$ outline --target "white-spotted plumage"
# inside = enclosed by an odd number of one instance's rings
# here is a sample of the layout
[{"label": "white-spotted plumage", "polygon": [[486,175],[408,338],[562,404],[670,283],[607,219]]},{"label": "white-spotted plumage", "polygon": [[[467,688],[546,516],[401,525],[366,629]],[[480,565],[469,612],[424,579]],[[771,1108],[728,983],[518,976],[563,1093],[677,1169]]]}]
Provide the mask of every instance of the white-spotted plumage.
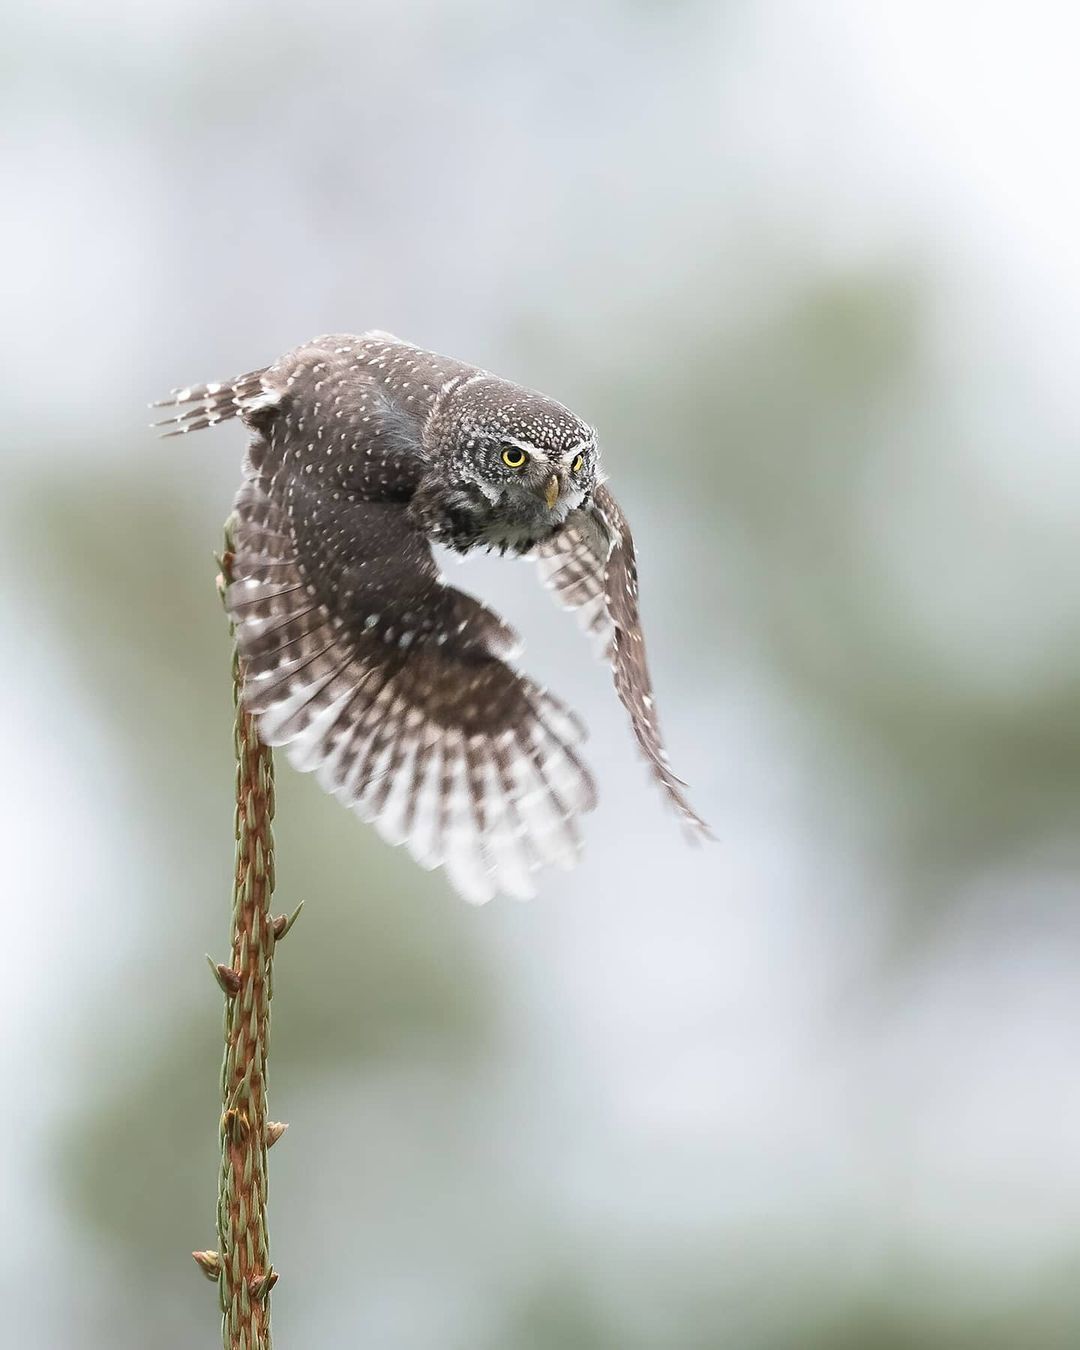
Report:
[{"label": "white-spotted plumage", "polygon": [[496,895],[531,896],[544,865],[573,866],[581,851],[580,818],[596,805],[593,781],[578,755],[584,727],[557,699],[506,663],[519,652],[518,638],[496,614],[440,577],[430,547],[435,540],[461,552],[489,546],[536,559],[546,582],[600,642],[653,773],[696,832],[705,831],[666,764],[637,619],[633,546],[625,520],[600,479],[594,431],[560,404],[477,369],[375,332],[318,339],[265,368],[228,381],[174,390],[167,435],[180,435],[239,415],[252,432],[235,511],[232,579],[226,597],[245,671],[244,699],[268,745],[282,746],[293,764],[426,868],[444,867],[455,888],[475,903]]}]

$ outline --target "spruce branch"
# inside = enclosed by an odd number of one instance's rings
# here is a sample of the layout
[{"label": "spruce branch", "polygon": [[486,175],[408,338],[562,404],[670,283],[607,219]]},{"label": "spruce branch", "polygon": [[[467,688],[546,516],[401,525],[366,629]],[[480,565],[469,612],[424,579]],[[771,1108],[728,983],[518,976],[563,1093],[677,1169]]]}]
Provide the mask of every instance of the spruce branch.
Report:
[{"label": "spruce branch", "polygon": [[[259,739],[254,719],[242,707],[243,667],[234,644],[232,663],[236,773],[234,828],[236,846],[228,963],[208,962],[224,997],[224,1056],[221,1074],[221,1159],[217,1213],[218,1251],[194,1251],[193,1257],[207,1277],[218,1282],[224,1350],[271,1350],[269,1294],[278,1277],[270,1259],[267,1225],[267,1151],[287,1126],[267,1119],[267,1081],[273,956],[276,943],[286,934],[298,915],[271,917],[270,908],[274,888],[273,819],[275,802],[272,752]],[[223,598],[232,571],[231,521],[226,527],[225,550],[219,561],[218,589]]]}]

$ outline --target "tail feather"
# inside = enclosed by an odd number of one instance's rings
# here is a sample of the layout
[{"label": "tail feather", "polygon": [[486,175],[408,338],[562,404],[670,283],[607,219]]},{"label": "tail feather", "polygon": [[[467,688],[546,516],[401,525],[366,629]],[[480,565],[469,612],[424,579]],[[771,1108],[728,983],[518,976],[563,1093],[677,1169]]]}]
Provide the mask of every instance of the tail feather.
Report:
[{"label": "tail feather", "polygon": [[268,368],[263,368],[223,382],[195,385],[173,390],[169,397],[151,405],[155,408],[180,409],[175,414],[160,421],[154,426],[170,428],[160,434],[164,437],[175,436],[211,426],[277,400],[277,396],[265,388],[261,380]]}]

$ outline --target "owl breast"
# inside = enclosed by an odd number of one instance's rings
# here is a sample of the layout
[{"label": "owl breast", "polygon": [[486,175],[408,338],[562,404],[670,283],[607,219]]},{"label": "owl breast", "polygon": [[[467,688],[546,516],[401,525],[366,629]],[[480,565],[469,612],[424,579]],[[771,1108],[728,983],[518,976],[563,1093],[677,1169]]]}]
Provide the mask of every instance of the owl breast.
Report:
[{"label": "owl breast", "polygon": [[447,484],[440,478],[422,482],[409,505],[409,515],[427,537],[460,553],[479,548],[518,555],[527,552],[538,544],[555,537],[563,530],[570,514],[584,503],[586,495],[579,492],[565,494],[550,508],[530,495],[493,494],[474,484]]},{"label": "owl breast", "polygon": [[564,520],[539,524],[518,524],[512,521],[494,518],[484,528],[478,542],[480,546],[499,551],[517,554],[526,552],[537,544],[551,538],[563,528]]},{"label": "owl breast", "polygon": [[484,546],[504,552],[522,553],[555,536],[562,530],[571,512],[583,504],[584,493],[566,493],[551,507],[527,499],[523,502],[513,501],[493,504],[482,527],[480,543]]}]

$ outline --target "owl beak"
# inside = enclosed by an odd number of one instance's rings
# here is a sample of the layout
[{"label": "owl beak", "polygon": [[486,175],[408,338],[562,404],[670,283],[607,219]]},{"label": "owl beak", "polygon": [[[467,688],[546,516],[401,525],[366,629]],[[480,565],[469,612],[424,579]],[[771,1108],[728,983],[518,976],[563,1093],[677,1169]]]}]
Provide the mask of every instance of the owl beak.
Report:
[{"label": "owl beak", "polygon": [[549,510],[553,508],[560,494],[561,488],[561,484],[559,478],[556,474],[552,474],[547,480],[543,486],[542,493],[544,499]]}]

